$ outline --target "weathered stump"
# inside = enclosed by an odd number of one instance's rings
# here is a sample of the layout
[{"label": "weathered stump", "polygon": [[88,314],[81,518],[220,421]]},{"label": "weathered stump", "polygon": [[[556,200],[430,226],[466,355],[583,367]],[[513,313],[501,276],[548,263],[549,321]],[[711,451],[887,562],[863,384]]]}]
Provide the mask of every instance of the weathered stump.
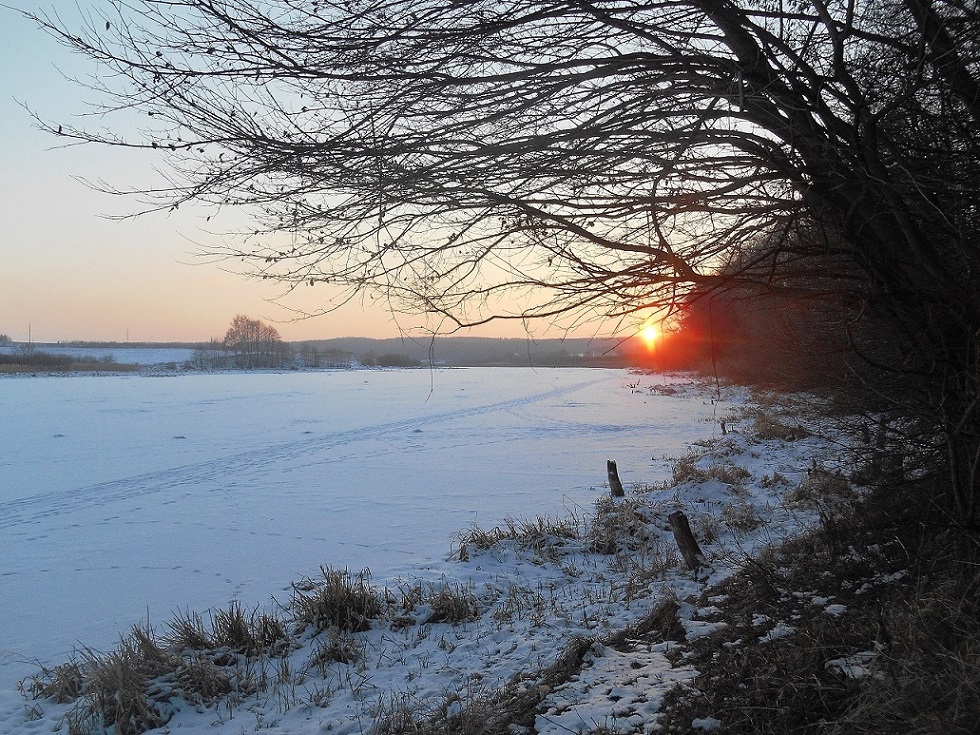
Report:
[{"label": "weathered stump", "polygon": [[675,511],[667,517],[674,535],[675,540],[688,568],[692,571],[697,572],[701,566],[706,564],[706,560],[691,530],[688,519],[682,511]]},{"label": "weathered stump", "polygon": [[614,497],[624,497],[625,494],[623,486],[618,474],[618,471],[616,462],[612,460],[607,460],[607,472],[611,495]]}]

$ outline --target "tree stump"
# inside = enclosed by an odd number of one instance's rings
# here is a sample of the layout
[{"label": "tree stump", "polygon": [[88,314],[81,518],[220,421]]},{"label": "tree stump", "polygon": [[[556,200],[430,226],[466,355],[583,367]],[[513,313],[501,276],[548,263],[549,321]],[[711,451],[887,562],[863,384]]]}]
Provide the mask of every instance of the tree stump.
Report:
[{"label": "tree stump", "polygon": [[618,471],[616,462],[612,460],[607,460],[607,472],[611,495],[614,497],[624,497],[625,494],[623,486],[618,474]]},{"label": "tree stump", "polygon": [[682,511],[675,511],[667,517],[674,535],[675,540],[688,568],[692,571],[697,572],[701,566],[706,564],[706,560],[691,530],[688,519]]}]

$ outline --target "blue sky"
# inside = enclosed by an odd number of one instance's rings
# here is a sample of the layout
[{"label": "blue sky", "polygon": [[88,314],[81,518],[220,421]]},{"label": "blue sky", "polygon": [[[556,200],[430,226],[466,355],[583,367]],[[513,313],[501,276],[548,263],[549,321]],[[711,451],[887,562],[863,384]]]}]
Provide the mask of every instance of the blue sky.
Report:
[{"label": "blue sky", "polygon": [[[60,140],[35,129],[23,102],[52,122],[84,112],[87,92],[64,77],[89,75],[93,69],[87,60],[71,54],[11,8],[34,10],[56,8],[67,19],[77,12],[75,3],[61,0],[0,0],[0,49],[0,333],[26,342],[29,329],[35,341],[86,340],[145,341],[200,340],[222,336],[235,313],[242,313],[274,323],[287,340],[350,335],[384,337],[415,329],[419,320],[408,316],[394,321],[383,308],[352,304],[335,314],[296,323],[293,312],[273,302],[282,288],[224,271],[220,265],[195,263],[196,244],[207,239],[203,212],[188,211],[115,222],[104,217],[132,212],[137,202],[96,192],[77,179],[104,180],[121,187],[137,185],[152,175],[153,161],[136,153],[96,147],[59,148]],[[329,296],[321,290],[310,289],[283,304],[293,309],[316,310]],[[482,332],[491,335],[519,334],[519,326],[511,325]]]}]

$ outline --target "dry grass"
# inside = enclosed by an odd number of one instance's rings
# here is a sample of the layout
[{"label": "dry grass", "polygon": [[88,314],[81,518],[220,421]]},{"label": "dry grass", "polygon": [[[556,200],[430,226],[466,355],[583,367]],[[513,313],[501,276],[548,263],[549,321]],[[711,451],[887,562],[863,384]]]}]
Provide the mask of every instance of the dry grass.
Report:
[{"label": "dry grass", "polygon": [[785,501],[790,505],[796,504],[816,508],[823,514],[832,517],[846,516],[857,501],[857,496],[847,478],[840,471],[831,471],[814,463],[809,469],[799,485],[785,494]]},{"label": "dry grass", "polygon": [[322,676],[327,677],[331,666],[336,663],[351,665],[358,664],[365,660],[367,652],[366,643],[355,635],[335,629],[331,629],[320,636],[313,642],[313,649],[306,666],[306,670],[315,670]]},{"label": "dry grass", "polygon": [[976,548],[967,549],[959,542],[947,548],[935,544],[928,552],[941,566],[922,571],[911,593],[886,609],[882,622],[889,639],[875,661],[874,680],[862,686],[847,712],[830,732],[836,735],[847,733],[868,734],[973,735],[980,722],[980,577]]},{"label": "dry grass", "polygon": [[736,501],[725,506],[720,516],[721,523],[735,531],[743,533],[747,533],[755,530],[761,526],[763,522],[756,513],[753,507],[744,501]]},{"label": "dry grass", "polygon": [[114,728],[117,735],[136,735],[164,724],[168,718],[163,705],[167,693],[154,681],[177,670],[179,658],[158,644],[150,628],[135,625],[129,635],[123,638],[116,650],[106,654],[85,651],[84,704],[76,710],[77,722],[100,726],[107,729]]},{"label": "dry grass", "polygon": [[781,418],[762,410],[754,411],[753,424],[753,430],[756,437],[762,440],[797,441],[811,436],[810,432],[799,424],[788,423]]},{"label": "dry grass", "polygon": [[487,530],[476,526],[458,535],[456,542],[458,547],[458,558],[465,560],[469,558],[470,551],[484,551],[493,549],[505,542],[512,542],[520,548],[528,550],[546,560],[557,561],[563,554],[563,550],[569,541],[581,539],[582,523],[577,517],[570,515],[560,518],[554,518],[546,516],[532,519],[505,519],[503,525]]},{"label": "dry grass", "polygon": [[199,651],[213,650],[216,646],[213,637],[206,627],[202,617],[196,612],[186,612],[177,614],[173,620],[168,623],[169,633],[165,638],[169,643],[182,650]]},{"label": "dry grass", "polygon": [[[705,591],[700,601],[726,599],[714,620],[727,624],[721,631],[690,644],[683,661],[701,671],[694,688],[672,692],[664,706],[662,724],[666,732],[687,733],[693,720],[712,716],[722,722],[723,732],[738,735],[805,733],[840,735],[964,735],[977,732],[980,710],[980,548],[964,534],[946,527],[946,520],[929,511],[930,484],[880,487],[861,503],[837,474],[818,469],[803,481],[802,499],[850,511],[837,516],[821,514],[821,524],[810,534],[775,547],[719,587]],[[769,640],[765,632],[778,623],[793,627],[787,636]],[[865,669],[855,673],[834,663],[858,656]],[[840,607],[842,614],[827,614],[827,600]]]},{"label": "dry grass", "polygon": [[641,500],[630,498],[618,501],[610,497],[601,497],[596,503],[596,512],[589,529],[590,548],[595,552],[613,557],[609,563],[610,568],[622,576],[625,581],[623,591],[628,599],[642,593],[651,581],[664,578],[669,571],[678,565],[677,553],[672,543],[665,542],[657,525],[657,518]]},{"label": "dry grass", "polygon": [[425,623],[438,623],[442,622],[454,624],[478,618],[481,612],[481,607],[479,601],[473,592],[472,583],[464,585],[458,583],[454,585],[443,584],[436,588],[431,585],[427,597],[432,610]]},{"label": "dry grass", "polygon": [[84,680],[84,667],[77,659],[72,659],[64,664],[51,668],[42,666],[40,673],[22,682],[20,687],[24,695],[32,699],[50,699],[60,704],[67,704],[81,697]]},{"label": "dry grass", "polygon": [[198,614],[183,613],[170,622],[168,635],[158,637],[148,625],[135,625],[114,650],[106,653],[85,649],[79,657],[53,669],[42,669],[41,673],[20,685],[27,697],[51,699],[60,703],[76,703],[65,717],[69,735],[91,735],[107,732],[117,735],[135,735],[165,725],[173,710],[169,702],[178,695],[190,702],[209,705],[238,691],[254,691],[258,685],[254,679],[257,668],[248,662],[287,651],[289,638],[284,625],[278,618],[257,611],[247,612],[234,603],[228,610],[214,613],[210,630]]},{"label": "dry grass", "polygon": [[182,657],[175,675],[176,686],[184,697],[190,702],[210,705],[233,692],[235,684],[232,676],[208,657],[200,654]]},{"label": "dry grass", "polygon": [[686,482],[701,483],[716,480],[736,488],[741,487],[751,478],[751,473],[745,468],[730,462],[713,463],[705,469],[698,465],[703,458],[701,454],[692,452],[677,461],[674,465],[672,471],[673,484],[678,485]]},{"label": "dry grass", "polygon": [[289,607],[294,622],[302,629],[311,627],[318,633],[331,629],[347,632],[361,632],[370,629],[372,620],[379,618],[388,603],[381,591],[369,584],[370,574],[366,569],[355,575],[346,570],[341,571],[322,567],[323,580],[305,580],[293,585],[293,593]]},{"label": "dry grass", "polygon": [[238,602],[233,602],[228,609],[214,613],[212,623],[214,644],[219,648],[226,648],[232,651],[252,656],[263,654],[276,655],[288,649],[290,641],[285,624],[277,615],[261,612],[256,608],[247,612]]},{"label": "dry grass", "polygon": [[233,601],[227,609],[212,612],[211,623],[208,627],[199,614],[191,612],[178,614],[168,625],[169,631],[164,640],[179,650],[201,652],[212,652],[222,649],[251,656],[263,654],[276,655],[285,651],[290,641],[285,622],[276,615],[259,611],[258,607],[246,612],[239,602]]},{"label": "dry grass", "polygon": [[374,716],[372,727],[368,731],[369,735],[411,735],[424,732],[424,725],[420,718],[417,703],[413,702],[409,695],[403,694],[393,694],[381,701]]},{"label": "dry grass", "polygon": [[650,521],[643,511],[646,504],[639,500],[629,498],[618,501],[608,496],[602,496],[596,502],[596,510],[590,524],[588,536],[592,550],[600,554],[611,555],[619,553],[628,553],[655,540],[649,526]]}]

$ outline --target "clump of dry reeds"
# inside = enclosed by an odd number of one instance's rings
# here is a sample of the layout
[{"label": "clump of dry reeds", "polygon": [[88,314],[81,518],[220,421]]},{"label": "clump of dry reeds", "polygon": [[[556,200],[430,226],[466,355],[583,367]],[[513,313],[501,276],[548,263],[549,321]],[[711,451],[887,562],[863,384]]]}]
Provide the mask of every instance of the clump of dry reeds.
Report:
[{"label": "clump of dry reeds", "polygon": [[371,621],[380,617],[386,606],[385,595],[369,583],[370,573],[366,569],[354,575],[347,570],[337,570],[321,567],[323,579],[313,580],[307,579],[293,585],[293,593],[289,608],[294,622],[302,629],[311,627],[318,633],[331,629],[347,632],[360,632],[370,629]]}]

